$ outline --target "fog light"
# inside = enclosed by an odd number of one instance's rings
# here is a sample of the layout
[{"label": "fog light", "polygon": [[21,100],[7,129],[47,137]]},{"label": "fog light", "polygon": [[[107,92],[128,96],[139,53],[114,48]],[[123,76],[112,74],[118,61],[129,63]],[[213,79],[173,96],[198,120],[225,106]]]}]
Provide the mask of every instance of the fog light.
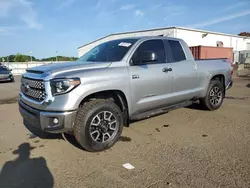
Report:
[{"label": "fog light", "polygon": [[59,123],[59,122],[58,118],[54,118],[53,121],[54,126],[55,125]]}]

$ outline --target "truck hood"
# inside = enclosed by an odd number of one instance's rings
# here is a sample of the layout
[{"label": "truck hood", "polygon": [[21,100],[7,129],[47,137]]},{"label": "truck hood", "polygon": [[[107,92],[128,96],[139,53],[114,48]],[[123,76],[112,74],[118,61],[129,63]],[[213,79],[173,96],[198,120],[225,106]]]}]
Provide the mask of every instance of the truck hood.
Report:
[{"label": "truck hood", "polygon": [[68,72],[76,70],[82,70],[100,68],[104,68],[108,67],[111,63],[112,62],[92,62],[74,61],[76,62],[71,62],[57,63],[44,65],[38,66],[32,68],[28,68],[26,71],[26,72],[40,74],[45,74],[43,73],[50,74],[55,74],[59,73]]}]

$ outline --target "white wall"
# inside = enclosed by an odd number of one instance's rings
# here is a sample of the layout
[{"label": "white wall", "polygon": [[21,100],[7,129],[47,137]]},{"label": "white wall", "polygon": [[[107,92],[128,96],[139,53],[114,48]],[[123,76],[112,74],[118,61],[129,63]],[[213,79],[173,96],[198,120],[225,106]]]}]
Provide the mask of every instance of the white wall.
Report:
[{"label": "white wall", "polygon": [[191,31],[187,30],[177,29],[176,37],[181,38],[187,42],[188,46],[196,46],[200,45],[207,46],[216,46],[217,43],[215,42],[219,41],[223,42],[223,46],[226,47],[232,47],[234,51],[246,50],[246,44],[245,40],[241,37],[233,36],[222,35],[216,34],[212,34],[208,33],[206,37],[202,38],[202,34],[206,33],[205,32]]},{"label": "white wall", "polygon": [[120,34],[116,34],[109,36],[105,38],[92,43],[88,45],[82,47],[78,49],[78,53],[79,57],[81,56],[90,50],[94,47],[100,44],[101,43],[112,40],[117,39],[125,38],[130,37],[147,36],[159,36],[157,35],[173,36],[174,34],[174,29],[162,29],[162,30],[144,31],[140,32],[128,33]]},{"label": "white wall", "polygon": [[35,67],[37,66],[49,64],[54,63],[61,63],[66,61],[51,62],[47,61],[49,62],[31,62],[33,63],[29,62],[6,62],[1,64],[3,64],[11,69],[12,69],[12,73],[15,75],[19,75],[25,73],[27,68]]},{"label": "white wall", "polygon": [[245,40],[246,44],[246,50],[250,50],[250,39],[247,39]]},{"label": "white wall", "polygon": [[223,42],[223,46],[226,47],[232,47],[234,51],[238,51],[245,50],[248,48],[246,47],[250,48],[250,44],[249,47],[248,47],[247,43],[250,43],[250,39],[245,39],[242,37],[232,36],[228,35],[224,35],[214,34],[208,33],[206,37],[202,38],[202,34],[206,33],[207,32],[188,30],[178,28],[176,29],[162,29],[147,31],[135,32],[120,34],[115,34],[102,39],[88,45],[82,47],[78,49],[78,55],[81,56],[87,52],[91,49],[99,44],[110,40],[124,38],[128,37],[145,36],[155,36],[162,35],[172,37],[177,37],[182,39],[187,42],[188,46],[196,46],[200,45],[207,46],[216,46],[218,40],[219,41]]}]

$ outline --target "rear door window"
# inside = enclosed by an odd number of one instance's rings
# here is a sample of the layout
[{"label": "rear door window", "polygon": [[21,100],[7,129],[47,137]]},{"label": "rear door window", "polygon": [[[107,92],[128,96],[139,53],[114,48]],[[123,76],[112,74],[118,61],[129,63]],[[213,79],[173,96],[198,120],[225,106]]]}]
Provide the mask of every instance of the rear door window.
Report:
[{"label": "rear door window", "polygon": [[175,62],[186,60],[186,57],[182,47],[179,41],[169,40],[168,40],[172,53],[172,61]]}]

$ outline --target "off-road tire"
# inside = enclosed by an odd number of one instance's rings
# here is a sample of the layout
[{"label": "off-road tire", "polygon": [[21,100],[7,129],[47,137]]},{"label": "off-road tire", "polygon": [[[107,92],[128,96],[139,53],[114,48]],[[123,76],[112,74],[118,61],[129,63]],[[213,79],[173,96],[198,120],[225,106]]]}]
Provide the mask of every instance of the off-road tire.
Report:
[{"label": "off-road tire", "polygon": [[[73,131],[73,133],[77,141],[82,147],[88,151],[93,152],[97,152],[105,150],[109,148],[115,144],[120,137],[123,127],[123,123],[122,113],[120,109],[114,102],[110,100],[100,99],[96,99],[85,102],[82,106],[79,107],[75,120]],[[112,139],[102,143],[94,141],[91,137],[89,129],[90,129],[92,119],[99,113],[103,111],[109,111],[113,113],[115,117],[117,122],[118,130],[114,137]]]},{"label": "off-road tire", "polygon": [[[203,109],[211,111],[216,110],[222,105],[224,97],[225,91],[224,91],[225,89],[223,85],[220,80],[211,80],[205,97],[201,99],[200,100],[200,104]],[[218,87],[222,93],[222,97],[220,101],[217,105],[212,104],[210,100],[210,93],[213,88],[216,88],[214,87]]]}]

